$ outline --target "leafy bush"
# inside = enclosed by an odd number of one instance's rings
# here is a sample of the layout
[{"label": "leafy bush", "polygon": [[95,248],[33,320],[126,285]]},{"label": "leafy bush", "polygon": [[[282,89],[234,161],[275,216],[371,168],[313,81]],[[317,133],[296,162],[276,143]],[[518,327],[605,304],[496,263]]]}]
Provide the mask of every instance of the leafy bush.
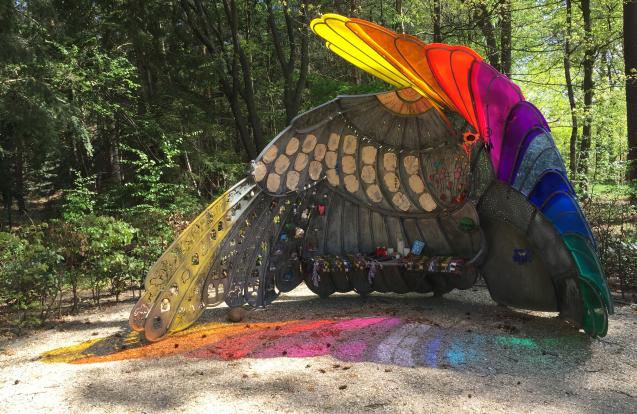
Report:
[{"label": "leafy bush", "polygon": [[58,271],[58,265],[63,258],[44,244],[44,233],[47,229],[47,225],[24,227],[17,233],[0,232],[0,298],[9,311],[14,317],[10,322],[19,327],[41,322],[46,319],[54,304],[56,298],[61,291],[63,282]]},{"label": "leafy bush", "polygon": [[598,252],[601,264],[610,283],[621,290],[623,295],[637,290],[637,207],[622,197],[607,196],[603,198],[595,198],[586,205],[586,212],[598,245]]}]

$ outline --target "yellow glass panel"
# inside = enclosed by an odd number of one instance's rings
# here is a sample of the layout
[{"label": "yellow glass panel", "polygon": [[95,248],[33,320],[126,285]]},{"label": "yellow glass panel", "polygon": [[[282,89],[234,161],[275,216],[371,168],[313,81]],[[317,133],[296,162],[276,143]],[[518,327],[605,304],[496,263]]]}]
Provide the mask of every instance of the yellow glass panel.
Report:
[{"label": "yellow glass panel", "polygon": [[[358,35],[348,28],[346,24],[350,19],[336,14],[326,14],[321,17],[313,20],[310,26],[313,32],[327,41],[327,47],[351,63],[375,76],[382,75],[382,79],[396,86],[401,87],[411,86],[411,82],[397,69],[363,40]],[[390,82],[389,79],[395,80]]]},{"label": "yellow glass panel", "polygon": [[[244,208],[250,203],[242,199],[250,192],[259,192],[255,185],[243,180],[214,201],[188,226],[160,259],[158,263],[168,254],[172,254],[175,264],[167,268],[154,265],[149,272],[162,272],[162,283],[155,284],[147,283],[145,292],[133,309],[129,320],[131,327],[138,331],[144,331],[147,339],[154,340],[161,338],[168,330],[173,331],[182,329],[193,323],[203,310],[202,295],[203,284],[214,261],[214,257],[224,238],[236,223],[241,214],[229,214],[243,201]],[[179,251],[178,255],[173,253]]]}]

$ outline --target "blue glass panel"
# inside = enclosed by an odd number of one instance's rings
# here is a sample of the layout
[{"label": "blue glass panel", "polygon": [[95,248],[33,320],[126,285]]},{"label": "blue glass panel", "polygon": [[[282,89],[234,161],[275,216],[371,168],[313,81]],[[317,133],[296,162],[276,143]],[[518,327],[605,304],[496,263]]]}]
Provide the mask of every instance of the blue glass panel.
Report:
[{"label": "blue glass panel", "polygon": [[526,151],[522,157],[522,160],[513,180],[513,187],[519,190],[526,195],[528,195],[537,181],[544,171],[549,170],[554,170],[563,171],[564,169],[561,157],[554,144],[552,136],[548,133],[542,133],[534,138],[530,143]]},{"label": "blue glass panel", "polygon": [[534,141],[538,136],[547,134],[547,130],[540,129],[538,128],[534,128],[527,134],[518,152],[515,166],[511,174],[510,182],[514,180],[519,170],[522,163],[523,159],[529,148]]},{"label": "blue glass panel", "polygon": [[536,157],[532,165],[530,171],[527,172],[527,176],[520,182],[519,191],[528,196],[537,182],[539,180],[543,173],[550,170],[563,172],[565,175],[565,168],[560,154],[556,147],[546,149]]},{"label": "blue glass panel", "polygon": [[553,170],[544,173],[534,187],[529,196],[529,200],[536,206],[541,207],[552,193],[559,192],[574,194],[572,187],[561,171]]},{"label": "blue glass panel", "polygon": [[554,146],[551,136],[545,131],[538,129],[533,129],[528,135],[521,149],[516,162],[516,167],[512,175],[513,186],[515,187],[523,178],[527,176],[531,169],[533,162],[541,152],[547,148],[550,148]]},{"label": "blue glass panel", "polygon": [[590,230],[585,220],[580,211],[573,212],[572,210],[568,212],[564,212],[555,217],[550,217],[551,220],[562,234],[569,233],[577,233],[588,239],[591,244],[594,245],[593,241],[590,236]]},{"label": "blue glass panel", "polygon": [[557,192],[550,196],[541,207],[541,210],[556,227],[562,235],[569,232],[579,234],[590,242],[593,247],[595,243],[587,223],[581,212],[579,206],[571,194],[561,192]]}]

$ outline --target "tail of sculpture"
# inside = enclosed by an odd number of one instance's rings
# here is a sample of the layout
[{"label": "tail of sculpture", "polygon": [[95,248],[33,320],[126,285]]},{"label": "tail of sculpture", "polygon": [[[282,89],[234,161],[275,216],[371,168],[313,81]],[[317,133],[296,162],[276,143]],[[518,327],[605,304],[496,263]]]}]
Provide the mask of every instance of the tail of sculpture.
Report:
[{"label": "tail of sculpture", "polygon": [[246,225],[240,221],[256,209],[259,190],[249,179],[244,179],[210,204],[178,237],[150,269],[144,281],[145,291],[131,312],[129,322],[132,330],[143,332],[148,340],[158,340],[167,333],[184,329],[194,322],[202,313],[206,305],[214,305],[223,301],[226,293],[226,277],[218,269],[224,253],[236,233]]}]

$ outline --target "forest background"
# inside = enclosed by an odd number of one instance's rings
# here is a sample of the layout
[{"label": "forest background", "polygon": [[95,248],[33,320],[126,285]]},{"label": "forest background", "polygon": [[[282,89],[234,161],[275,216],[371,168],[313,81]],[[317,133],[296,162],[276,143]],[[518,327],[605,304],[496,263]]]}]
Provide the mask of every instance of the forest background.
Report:
[{"label": "forest background", "polygon": [[296,115],[340,95],[388,90],[389,86],[352,67],[333,54],[308,30],[308,21],[322,13],[331,12],[363,18],[431,42],[470,45],[492,65],[520,85],[527,99],[541,109],[548,121],[596,235],[605,272],[621,300],[637,300],[637,186],[637,111],[637,0],[410,0],[335,1],[221,0],[0,0],[0,188],[4,204],[0,233],[0,324],[13,331],[86,306],[98,305],[109,294],[117,300],[128,289],[139,289],[146,271],[176,235],[207,203],[248,172],[249,162]]}]

